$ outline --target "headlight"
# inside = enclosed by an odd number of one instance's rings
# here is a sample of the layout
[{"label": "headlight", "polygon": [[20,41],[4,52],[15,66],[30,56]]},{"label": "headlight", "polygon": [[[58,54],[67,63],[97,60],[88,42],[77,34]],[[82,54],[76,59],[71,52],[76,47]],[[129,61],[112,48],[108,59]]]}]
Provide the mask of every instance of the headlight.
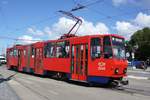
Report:
[{"label": "headlight", "polygon": [[118,74],[119,70],[117,67],[115,70],[115,74]]},{"label": "headlight", "polygon": [[124,75],[125,74],[127,73],[127,69],[126,67],[123,71]]}]

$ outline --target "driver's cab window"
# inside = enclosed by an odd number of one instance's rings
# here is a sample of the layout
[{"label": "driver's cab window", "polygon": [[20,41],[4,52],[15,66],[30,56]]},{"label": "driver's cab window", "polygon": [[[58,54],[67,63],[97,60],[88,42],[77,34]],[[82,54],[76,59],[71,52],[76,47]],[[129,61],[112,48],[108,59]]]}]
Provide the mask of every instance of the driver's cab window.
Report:
[{"label": "driver's cab window", "polygon": [[103,52],[104,50],[104,58],[112,58],[113,55],[112,50],[111,43],[110,36],[105,36],[103,40],[103,46],[104,44],[103,50],[104,48]]},{"label": "driver's cab window", "polygon": [[91,41],[91,58],[100,58],[101,52],[101,42],[100,38],[92,38]]}]

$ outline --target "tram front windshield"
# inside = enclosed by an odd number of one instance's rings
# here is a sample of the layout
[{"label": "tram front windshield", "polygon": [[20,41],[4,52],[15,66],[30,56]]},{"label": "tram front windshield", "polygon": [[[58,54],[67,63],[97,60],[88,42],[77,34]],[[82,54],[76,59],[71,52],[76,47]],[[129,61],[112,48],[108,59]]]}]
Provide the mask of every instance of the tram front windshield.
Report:
[{"label": "tram front windshield", "polygon": [[126,58],[125,57],[125,48],[124,39],[123,38],[113,37],[112,38],[112,46],[113,44],[112,50],[113,48],[113,53],[114,57],[122,59]]}]

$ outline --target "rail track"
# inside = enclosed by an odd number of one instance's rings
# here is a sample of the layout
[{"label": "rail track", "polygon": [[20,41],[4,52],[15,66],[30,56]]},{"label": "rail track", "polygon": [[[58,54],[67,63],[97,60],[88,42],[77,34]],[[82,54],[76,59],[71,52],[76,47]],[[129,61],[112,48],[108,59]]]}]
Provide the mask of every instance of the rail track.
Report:
[{"label": "rail track", "polygon": [[150,96],[150,89],[149,91],[147,90],[134,88],[121,86],[120,88],[120,86],[118,87],[111,88],[111,90],[115,90],[115,91],[129,94],[134,95],[134,94],[138,94],[146,96]]}]

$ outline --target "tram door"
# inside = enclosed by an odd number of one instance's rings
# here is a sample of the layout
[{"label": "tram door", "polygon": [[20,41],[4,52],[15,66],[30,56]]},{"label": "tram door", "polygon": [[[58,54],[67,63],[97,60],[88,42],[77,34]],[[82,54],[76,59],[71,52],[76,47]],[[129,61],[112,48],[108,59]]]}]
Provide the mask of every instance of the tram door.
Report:
[{"label": "tram door", "polygon": [[21,66],[22,54],[22,50],[18,50],[18,69],[21,70]]},{"label": "tram door", "polygon": [[87,77],[87,73],[88,59],[88,45],[86,44],[82,44],[84,45],[73,45],[72,48],[71,64],[71,75],[72,73],[71,77],[73,80],[77,80],[86,81]]},{"label": "tram door", "polygon": [[42,62],[43,58],[43,49],[41,48],[36,48],[35,51],[35,57],[33,58],[35,58],[34,62],[35,68],[35,73],[38,74],[43,74],[43,60]]},{"label": "tram door", "polygon": [[26,72],[30,72],[30,59],[31,51],[31,47],[29,45],[26,49]]}]

